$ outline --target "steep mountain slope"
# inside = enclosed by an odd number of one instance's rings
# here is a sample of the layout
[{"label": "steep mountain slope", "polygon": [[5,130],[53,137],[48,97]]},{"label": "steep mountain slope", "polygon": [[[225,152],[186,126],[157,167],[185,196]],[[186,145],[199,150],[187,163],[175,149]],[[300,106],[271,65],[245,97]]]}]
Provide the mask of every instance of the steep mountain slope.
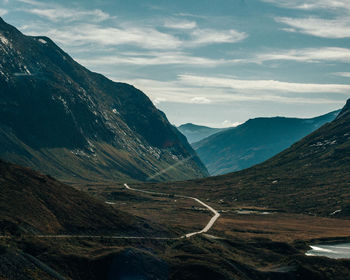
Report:
[{"label": "steep mountain slope", "polygon": [[154,180],[172,180],[204,177],[207,171],[183,136],[168,121],[165,115],[154,107],[148,97],[131,85],[113,82],[99,74],[91,72],[77,63],[48,38],[25,36],[16,29],[0,20],[0,157],[7,160],[42,171],[58,178],[66,180],[120,180],[125,178],[141,180],[146,180],[150,177]]},{"label": "steep mountain slope", "polygon": [[[152,231],[152,227],[143,220],[120,211],[82,192],[76,190],[57,181],[51,177],[45,176],[26,168],[0,161],[0,235],[6,234],[33,233],[53,234],[58,233],[109,234],[121,235],[126,234],[131,235],[135,234],[144,235]],[[159,227],[154,227],[158,232],[161,231]]]},{"label": "steep mountain slope", "polygon": [[320,128],[277,155],[261,164],[241,171],[219,176],[185,182],[162,184],[144,184],[145,188],[162,191],[172,189],[172,192],[181,193],[223,203],[227,206],[267,207],[289,212],[336,217],[350,218],[350,104],[349,99],[345,106],[336,119]]},{"label": "steep mountain slope", "polygon": [[262,118],[252,119],[237,127],[229,129],[211,136],[196,143],[192,144],[204,164],[212,175],[224,174],[229,172],[241,170],[262,162],[275,155],[310,133],[317,129],[324,124],[333,120],[341,110],[314,118],[307,119],[287,118],[280,117],[270,118]]},{"label": "steep mountain slope", "polygon": [[178,129],[183,135],[185,135],[189,143],[194,143],[221,131],[225,130],[225,128],[221,129],[222,128],[213,128],[205,126],[196,125],[191,123],[187,123],[179,126]]}]

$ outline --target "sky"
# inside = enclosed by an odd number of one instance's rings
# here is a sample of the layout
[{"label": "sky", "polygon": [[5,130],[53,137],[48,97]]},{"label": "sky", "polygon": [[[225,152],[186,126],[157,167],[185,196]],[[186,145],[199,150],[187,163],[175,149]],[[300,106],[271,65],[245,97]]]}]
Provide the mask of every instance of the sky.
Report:
[{"label": "sky", "polygon": [[164,111],[172,124],[179,125],[187,122],[215,127],[235,126],[251,118],[279,116],[296,117],[313,117],[341,108],[350,95],[350,0],[200,0],[154,0],[150,1],[130,0],[55,0],[0,0],[0,16],[25,34],[48,36],[80,63],[92,70],[103,74],[114,81],[130,83],[144,92],[160,110]]}]

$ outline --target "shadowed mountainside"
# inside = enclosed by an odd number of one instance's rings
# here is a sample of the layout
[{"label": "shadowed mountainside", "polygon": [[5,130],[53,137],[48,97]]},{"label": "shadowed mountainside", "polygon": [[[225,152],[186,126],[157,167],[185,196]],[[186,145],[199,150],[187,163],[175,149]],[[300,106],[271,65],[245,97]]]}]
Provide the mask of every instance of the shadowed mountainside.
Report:
[{"label": "shadowed mountainside", "polygon": [[63,180],[90,180],[94,181],[130,179],[143,180],[176,180],[202,177],[209,174],[184,137],[168,121],[164,113],[156,109],[147,96],[139,90],[128,84],[114,82],[99,74],[91,72],[76,62],[48,38],[25,36],[12,26],[7,24],[0,17],[0,155],[3,159],[44,172]]},{"label": "shadowed mountainside", "polygon": [[192,144],[198,155],[207,168],[211,175],[218,175],[241,170],[262,162],[268,159],[287,148],[294,143],[322,126],[322,125],[335,119],[340,110],[338,110],[315,118],[305,119],[279,117],[271,118],[258,118],[249,120],[245,123],[235,128],[231,128],[213,135],[198,142]]}]

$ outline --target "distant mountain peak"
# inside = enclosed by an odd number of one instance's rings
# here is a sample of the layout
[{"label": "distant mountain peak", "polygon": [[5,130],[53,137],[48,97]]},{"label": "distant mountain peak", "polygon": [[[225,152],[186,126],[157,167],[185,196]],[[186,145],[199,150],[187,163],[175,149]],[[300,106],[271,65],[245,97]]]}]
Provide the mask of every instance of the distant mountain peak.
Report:
[{"label": "distant mountain peak", "polygon": [[191,123],[185,123],[187,124],[180,125],[178,128],[180,132],[184,134],[189,142],[189,143],[193,143],[201,140],[211,135],[221,131],[225,129],[207,127],[207,126],[198,125]]},{"label": "distant mountain peak", "polygon": [[335,119],[340,110],[317,117],[304,119],[281,117],[265,117],[250,119],[240,126],[217,133],[192,144],[201,159],[206,165],[207,168],[212,175],[217,175],[240,170],[247,168],[264,161],[280,152],[326,123]]},{"label": "distant mountain peak", "polygon": [[343,108],[337,117],[337,119],[338,119],[350,114],[350,99],[348,99],[345,106]]}]

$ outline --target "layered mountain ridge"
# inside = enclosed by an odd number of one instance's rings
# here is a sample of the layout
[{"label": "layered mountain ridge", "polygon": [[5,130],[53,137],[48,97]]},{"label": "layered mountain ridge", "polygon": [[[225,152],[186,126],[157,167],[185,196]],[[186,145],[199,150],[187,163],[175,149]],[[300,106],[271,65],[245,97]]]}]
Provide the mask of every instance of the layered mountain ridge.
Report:
[{"label": "layered mountain ridge", "polygon": [[156,109],[147,96],[139,90],[128,84],[114,82],[99,74],[91,72],[76,62],[47,37],[36,37],[26,36],[0,18],[0,143],[0,157],[9,161],[36,169],[66,181],[79,180],[120,180],[125,179],[148,180],[176,180],[202,177],[207,175],[207,171],[186,140],[168,121],[164,113]]},{"label": "layered mountain ridge", "polygon": [[200,196],[211,191],[211,199],[224,202],[229,205],[242,205],[273,208],[282,211],[298,213],[304,213],[311,215],[350,218],[350,197],[349,193],[350,183],[350,99],[346,104],[335,120],[326,124],[280,153],[265,162],[243,170],[219,176],[185,182],[173,183],[166,186],[174,191],[193,196]]},{"label": "layered mountain ridge", "polygon": [[178,128],[179,131],[186,136],[187,139],[190,144],[197,142],[214,134],[224,130],[228,128],[215,128],[204,126],[194,124],[190,123],[185,123],[187,124],[180,125]]},{"label": "layered mountain ridge", "polygon": [[208,137],[198,142],[192,144],[198,155],[209,171],[213,175],[225,174],[234,171],[238,171],[260,163],[279,153],[307,135],[313,132],[326,123],[335,119],[341,110],[338,110],[324,115],[313,118],[306,119],[281,117],[251,119],[237,127],[228,129]]}]

